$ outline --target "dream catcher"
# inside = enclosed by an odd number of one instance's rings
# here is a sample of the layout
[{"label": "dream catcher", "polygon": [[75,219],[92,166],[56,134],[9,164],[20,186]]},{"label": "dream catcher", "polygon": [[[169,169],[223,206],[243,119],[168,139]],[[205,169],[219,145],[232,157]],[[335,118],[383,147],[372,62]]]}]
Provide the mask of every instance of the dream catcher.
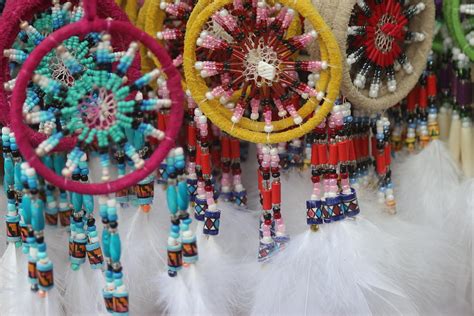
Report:
[{"label": "dream catcher", "polygon": [[[101,267],[104,255],[106,264],[104,297],[107,310],[125,314],[128,310],[128,293],[122,279],[121,253],[116,198],[109,194],[134,185],[151,174],[165,157],[174,144],[182,117],[182,95],[179,75],[165,51],[151,38],[124,22],[100,19],[96,14],[96,1],[86,1],[84,5],[85,17],[76,22],[63,27],[38,41],[37,49],[33,50],[23,64],[16,80],[12,102],[12,125],[16,141],[24,159],[49,183],[72,192],[73,212],[71,218],[70,257],[72,269],[76,269],[85,261],[86,252],[92,267]],[[134,63],[140,44],[132,41],[125,51],[114,52],[111,42],[117,33],[138,39],[160,60],[162,68],[134,77],[129,67]],[[52,50],[61,56],[67,69],[74,79],[74,84],[70,86],[41,72],[41,63],[50,58]],[[72,146],[60,175],[44,161],[44,157],[51,153],[65,136],[71,138]],[[39,92],[53,99],[52,107],[31,106],[26,92],[31,84],[36,85]],[[102,251],[99,245],[93,215],[93,202],[91,194],[100,194],[99,207],[104,226]],[[54,121],[53,128],[36,147],[30,143],[29,135],[40,132],[38,127]],[[160,98],[147,87],[156,80],[165,81],[170,98]],[[156,114],[163,107],[168,108],[171,122],[164,131],[157,126]],[[99,157],[100,171],[93,175],[89,174],[87,159],[95,154]],[[132,162],[130,173],[122,173],[126,159]],[[81,40],[94,47],[85,53],[81,49]],[[40,247],[43,241],[36,238],[36,244]],[[150,145],[152,138],[157,144]],[[135,135],[143,135],[141,140]]]},{"label": "dream catcher", "polygon": [[[1,81],[5,83],[2,87],[1,105],[3,109],[2,113],[5,117],[3,123],[7,126],[11,125],[8,116],[10,105],[10,90],[14,88],[14,83],[23,63],[35,47],[49,34],[67,24],[73,23],[82,17],[83,9],[81,4],[71,3],[62,4],[58,1],[35,1],[26,3],[18,1],[9,2],[5,10],[5,16],[1,23],[7,35],[2,42],[5,57],[2,61],[3,72]],[[56,80],[66,86],[73,85],[79,74],[76,69],[90,67],[93,61],[85,55],[90,55],[88,49],[97,43],[97,38],[89,37],[81,42],[76,38],[66,41],[63,46],[56,49],[43,60],[37,70],[42,76]],[[45,220],[47,227],[62,226],[70,230],[73,209],[73,200],[78,198],[61,188],[57,189],[54,185],[46,181],[42,177],[38,177],[39,198],[44,204]],[[7,127],[4,132],[4,138],[9,136],[10,141],[5,143],[5,159],[13,162],[5,164],[5,172],[12,175],[16,173],[15,177],[9,178],[5,186],[7,196],[14,192],[15,198],[9,200],[10,207],[15,208],[21,213],[23,187],[20,175],[21,165],[24,160],[19,153],[14,134],[9,132]],[[30,84],[27,90],[28,100],[25,112],[32,112],[40,110],[53,111],[58,108],[58,103],[54,101],[52,94],[44,91],[36,84]],[[67,159],[64,151],[70,149],[74,142],[72,137],[64,137],[56,146],[52,152],[42,158],[43,163],[60,175]],[[35,130],[28,131],[32,146],[36,146],[55,131],[56,123],[54,119],[37,125]],[[50,239],[49,250],[55,255],[62,255],[64,245],[60,242],[67,230],[59,230],[48,233],[58,236]],[[126,20],[125,16],[113,2],[106,0],[100,8],[104,17],[109,15],[118,20]],[[58,264],[55,269],[56,273],[55,281],[62,287],[66,264]],[[22,236],[24,251],[28,252],[27,233]],[[90,197],[86,197],[84,203],[90,211],[93,204]],[[126,45],[121,37],[117,37],[118,46],[122,46],[121,50],[125,49]],[[28,224],[21,218],[20,225],[24,232],[27,232]],[[75,66],[70,64],[71,58],[71,52],[78,57]],[[75,203],[75,208],[82,208],[82,198],[80,203]],[[135,69],[133,77],[137,77],[138,73]],[[12,224],[15,228],[18,222],[14,221]],[[9,148],[9,144],[13,144],[14,148]],[[83,172],[88,172],[86,167]]]},{"label": "dream catcher", "polygon": [[334,30],[345,61],[345,69],[341,88],[342,94],[346,97],[357,107],[374,111],[386,109],[396,104],[405,97],[415,84],[424,68],[425,61],[431,48],[435,10],[434,3],[430,1],[420,1],[416,3],[407,2],[389,1],[339,1],[327,3],[323,1],[313,2],[317,7],[321,7],[322,14]]}]

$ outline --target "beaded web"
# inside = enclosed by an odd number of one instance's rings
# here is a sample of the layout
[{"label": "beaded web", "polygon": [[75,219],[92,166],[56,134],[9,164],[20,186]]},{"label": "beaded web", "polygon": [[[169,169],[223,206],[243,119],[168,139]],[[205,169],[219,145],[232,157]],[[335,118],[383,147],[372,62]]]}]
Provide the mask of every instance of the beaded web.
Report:
[{"label": "beaded web", "polygon": [[[133,166],[138,169],[143,167],[146,151],[139,152],[141,146],[137,145],[136,134],[142,135],[143,138],[164,139],[164,132],[156,128],[156,117],[152,113],[162,108],[170,108],[171,99],[160,99],[153,93],[145,94],[139,91],[161,76],[161,72],[156,69],[132,82],[125,76],[134,58],[138,48],[137,43],[131,43],[126,52],[117,54],[113,52],[110,42],[110,35],[103,34],[99,42],[84,55],[80,54],[81,59],[88,60],[87,67],[82,66],[78,59],[67,51],[66,44],[58,47],[66,73],[76,79],[71,87],[68,82],[57,80],[37,72],[33,77],[33,81],[44,95],[53,100],[56,107],[44,108],[38,107],[28,98],[25,103],[24,118],[28,125],[53,123],[57,126],[50,134],[36,149],[36,155],[45,156],[54,149],[61,139],[67,135],[77,135],[78,142],[69,155],[62,172],[64,176],[70,177],[88,151],[98,148],[101,153],[102,181],[109,181],[109,150],[119,156],[125,156],[133,162]],[[75,41],[80,43],[79,38]],[[114,66],[115,71],[111,72]]]},{"label": "beaded web", "polygon": [[[233,109],[232,121],[235,125],[245,116],[249,116],[252,120],[265,122],[265,132],[269,133],[273,131],[272,121],[281,119],[290,115],[297,126],[304,120],[297,112],[303,101],[313,97],[322,100],[325,92],[315,89],[315,78],[319,77],[319,72],[327,69],[327,61],[295,61],[296,54],[305,48],[317,38],[317,33],[313,31],[300,35],[287,37],[289,27],[295,17],[293,10],[278,4],[272,5],[264,1],[253,2],[235,1],[213,14],[197,41],[198,54],[195,68],[206,81],[210,90],[205,96],[209,99],[217,98],[225,107]],[[237,91],[242,91],[236,104],[230,101],[231,97]]]},{"label": "beaded web", "polygon": [[353,84],[359,89],[365,89],[369,82],[369,97],[378,98],[382,83],[386,81],[388,91],[392,93],[397,92],[397,82],[394,74],[401,69],[410,75],[413,71],[413,66],[404,52],[407,44],[423,42],[426,34],[410,30],[410,19],[417,15],[425,9],[425,5],[422,1],[414,4],[403,1],[389,0],[360,0],[353,10],[348,29],[348,43],[347,62],[350,67]]}]

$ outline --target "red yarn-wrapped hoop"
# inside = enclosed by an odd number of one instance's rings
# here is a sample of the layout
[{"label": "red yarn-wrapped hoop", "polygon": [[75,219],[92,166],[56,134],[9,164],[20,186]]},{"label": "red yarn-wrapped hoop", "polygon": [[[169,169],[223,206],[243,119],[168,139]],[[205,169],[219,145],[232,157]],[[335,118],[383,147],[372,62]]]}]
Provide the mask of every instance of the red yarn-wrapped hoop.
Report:
[{"label": "red yarn-wrapped hoop", "polygon": [[[156,170],[169,151],[173,147],[183,119],[183,106],[184,96],[182,91],[180,74],[172,64],[172,60],[164,49],[150,36],[127,22],[103,20],[93,16],[94,12],[88,11],[93,15],[88,15],[80,21],[66,26],[56,31],[44,39],[30,55],[23,65],[18,75],[12,97],[11,124],[20,151],[24,158],[45,180],[62,189],[83,194],[106,194],[119,191],[135,184]],[[72,36],[83,36],[89,33],[104,31],[125,34],[142,43],[157,57],[167,78],[167,84],[172,102],[169,121],[165,134],[165,138],[147,161],[143,167],[121,178],[108,182],[92,184],[73,181],[58,175],[52,170],[45,166],[35,151],[29,139],[28,126],[23,122],[22,107],[26,97],[26,87],[32,76],[34,71],[44,56],[52,49],[56,47],[63,41]],[[94,0],[89,2],[95,3]]]}]

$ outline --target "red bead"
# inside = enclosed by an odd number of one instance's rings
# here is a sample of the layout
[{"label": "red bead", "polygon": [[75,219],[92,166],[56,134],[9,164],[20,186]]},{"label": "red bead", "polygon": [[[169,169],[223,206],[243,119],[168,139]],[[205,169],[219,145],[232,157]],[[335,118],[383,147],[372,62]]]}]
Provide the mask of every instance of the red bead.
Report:
[{"label": "red bead", "polygon": [[318,155],[317,146],[316,144],[312,144],[311,151],[311,163],[314,167],[315,166],[319,164]]},{"label": "red bead", "polygon": [[272,204],[280,204],[281,202],[281,183],[278,181],[273,181],[272,184]]},{"label": "red bead", "polygon": [[223,137],[221,138],[222,156],[224,158],[231,158],[231,155],[230,150],[231,152],[230,145],[230,141],[228,137]]},{"label": "red bead", "polygon": [[329,144],[329,164],[334,166],[338,164],[338,145],[334,143],[333,144]]}]

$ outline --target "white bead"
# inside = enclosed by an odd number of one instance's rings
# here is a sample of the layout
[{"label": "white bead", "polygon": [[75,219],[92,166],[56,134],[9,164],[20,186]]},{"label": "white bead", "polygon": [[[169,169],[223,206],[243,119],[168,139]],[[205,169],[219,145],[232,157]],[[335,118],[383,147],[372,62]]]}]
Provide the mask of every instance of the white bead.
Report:
[{"label": "white bead", "polygon": [[274,128],[273,125],[265,125],[264,130],[266,133],[270,133],[272,132]]},{"label": "white bead", "polygon": [[204,69],[203,68],[203,62],[199,61],[195,63],[195,69],[200,70]]},{"label": "white bead", "polygon": [[279,111],[278,114],[279,117],[285,117],[287,115],[287,111],[285,110],[281,110],[283,111]]},{"label": "white bead", "polygon": [[214,99],[214,97],[212,93],[208,91],[205,95],[208,100],[210,100]]}]

